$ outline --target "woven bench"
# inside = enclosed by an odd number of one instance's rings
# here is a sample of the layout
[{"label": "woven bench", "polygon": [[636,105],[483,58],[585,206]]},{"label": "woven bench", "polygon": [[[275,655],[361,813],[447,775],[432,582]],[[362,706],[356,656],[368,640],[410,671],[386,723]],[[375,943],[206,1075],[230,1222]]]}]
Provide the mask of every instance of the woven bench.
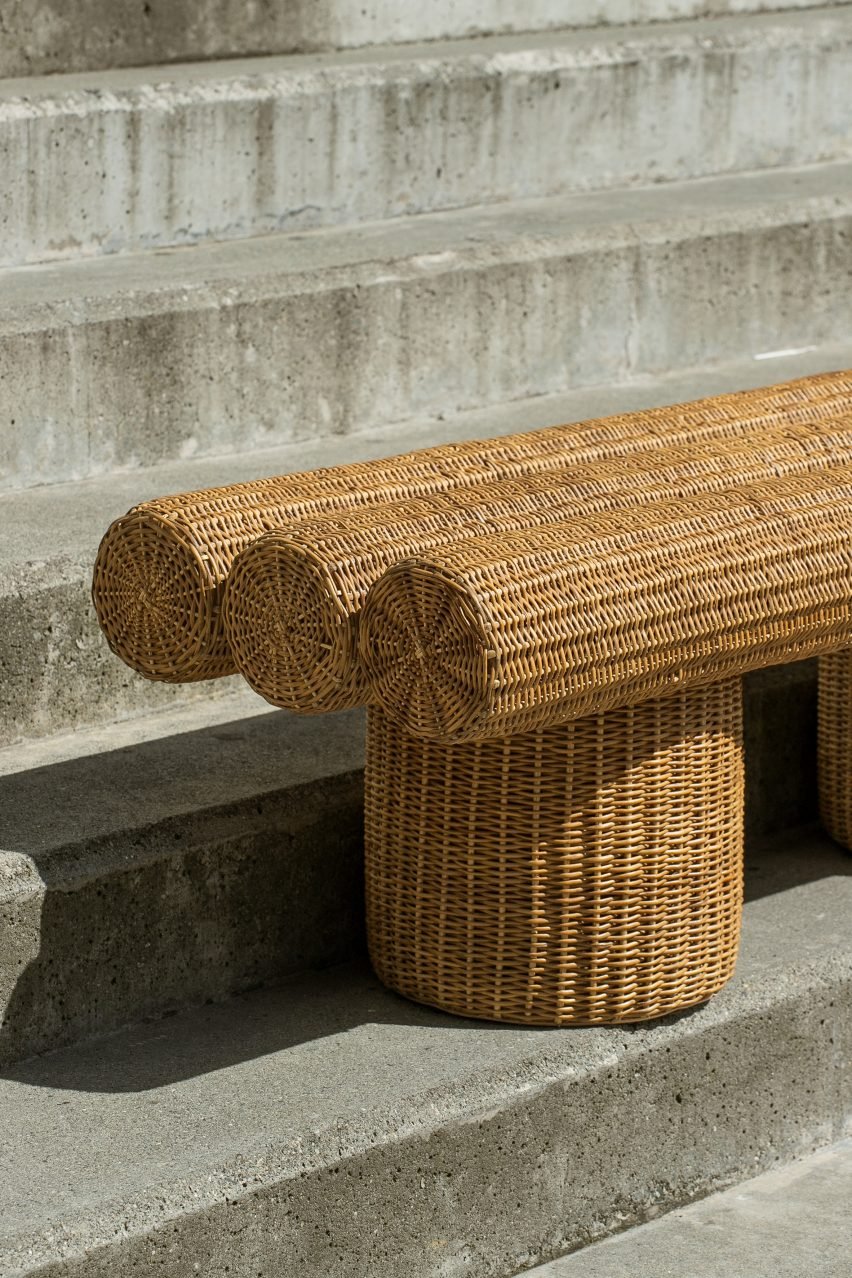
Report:
[{"label": "woven bench", "polygon": [[[468,1015],[549,1024],[636,1021],[697,1003],[719,989],[734,968],[739,925],[742,822],[742,772],[739,675],[748,670],[846,646],[852,641],[852,472],[849,466],[635,510],[590,516],[524,533],[468,540],[394,566],[370,589],[361,621],[361,653],[378,706],[369,713],[366,837],[369,934],[374,965],[385,982],[411,997]],[[822,781],[847,797],[848,774]]]},{"label": "woven bench", "polygon": [[[755,392],[484,442],[445,446],[393,459],[168,498],[138,507],[110,528],[99,551],[92,589],[98,616],[113,650],[148,677],[181,682],[240,671],[272,703],[311,713],[369,702],[366,813],[368,927],[373,960],[383,980],[407,995],[463,1014],[549,1025],[641,1020],[699,1002],[720,988],[733,969],[739,937],[743,802],[740,676],[743,670],[821,652],[821,783],[830,832],[843,833],[849,678],[841,648],[852,643],[842,512],[849,510],[852,451],[852,374],[832,374]],[[676,544],[696,598],[665,576]],[[792,559],[776,540],[797,533]]]}]

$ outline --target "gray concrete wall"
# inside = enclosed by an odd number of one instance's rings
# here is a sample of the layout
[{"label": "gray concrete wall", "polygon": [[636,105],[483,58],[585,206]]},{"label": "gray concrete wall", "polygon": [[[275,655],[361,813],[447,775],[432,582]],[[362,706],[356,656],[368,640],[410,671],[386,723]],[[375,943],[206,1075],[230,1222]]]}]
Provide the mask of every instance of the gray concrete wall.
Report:
[{"label": "gray concrete wall", "polygon": [[187,68],[153,79],[148,71],[112,72],[97,79],[33,80],[0,84],[0,170],[17,178],[0,186],[0,264],[15,264],[229,239],[483,204],[852,157],[852,114],[847,105],[852,77],[852,10],[843,8],[805,16],[790,14],[646,30],[627,36],[587,32],[559,37],[511,38],[360,60],[341,54],[332,59]]}]

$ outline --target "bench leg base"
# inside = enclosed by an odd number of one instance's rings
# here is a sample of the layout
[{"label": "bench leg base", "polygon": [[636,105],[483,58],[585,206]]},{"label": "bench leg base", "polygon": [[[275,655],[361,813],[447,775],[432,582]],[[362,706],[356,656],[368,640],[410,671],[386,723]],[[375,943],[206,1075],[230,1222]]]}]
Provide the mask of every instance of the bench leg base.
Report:
[{"label": "bench leg base", "polygon": [[734,970],[742,920],[743,786],[741,682],[737,679],[531,734],[450,747],[413,739],[375,708],[369,711],[366,786],[366,869],[368,938],[373,965],[384,983],[411,999],[468,1017],[538,1025],[582,1025],[644,1021],[703,1002],[726,982]]}]

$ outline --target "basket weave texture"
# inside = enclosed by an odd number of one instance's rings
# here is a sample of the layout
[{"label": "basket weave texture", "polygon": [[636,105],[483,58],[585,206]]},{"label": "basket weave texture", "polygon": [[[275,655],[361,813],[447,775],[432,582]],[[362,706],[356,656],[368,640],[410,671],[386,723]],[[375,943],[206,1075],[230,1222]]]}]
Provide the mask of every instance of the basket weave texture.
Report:
[{"label": "basket weave texture", "polygon": [[394,566],[372,587],[362,616],[360,646],[375,697],[395,721],[413,734],[440,741],[462,741],[529,731],[706,683],[751,669],[833,651],[852,643],[852,467],[768,481],[727,493],[707,494],[630,511],[595,515],[528,532],[467,541]]},{"label": "basket weave texture", "polygon": [[768,389],[712,398],[691,404],[614,417],[493,440],[445,445],[383,461],[355,464],[167,497],[137,506],[109,528],[98,551],[93,582],[93,599],[100,624],[113,651],[133,668],[151,679],[180,682],[223,676],[237,671],[220,616],[223,582],[237,554],[262,533],[328,513],[350,511],[512,477],[562,469],[568,465],[701,438],[733,438],[788,421],[824,420],[844,410],[852,394],[852,372],[812,377]]},{"label": "basket weave texture", "polygon": [[358,619],[370,586],[395,562],[488,533],[495,535],[563,522],[577,515],[643,506],[673,497],[724,490],[769,479],[852,462],[852,400],[844,417],[828,421],[785,424],[743,439],[707,440],[572,466],[569,470],[532,475],[304,522],[294,528],[268,533],[255,540],[236,558],[225,585],[223,615],[229,643],[239,669],[251,686],[271,703],[302,713],[321,713],[366,704],[370,687],[358,653]]},{"label": "basket weave texture", "polygon": [[742,898],[743,770],[739,680],[727,680],[703,689],[530,734],[446,747],[408,736],[375,707],[368,712],[366,791],[366,875],[368,940],[373,964],[382,981],[407,997],[466,1016],[541,1025],[591,1024],[641,1021],[694,1005],[716,992],[732,974],[739,942]]},{"label": "basket weave texture", "polygon": [[831,837],[852,851],[852,650],[848,649],[822,656],[819,665],[818,734],[818,761],[820,810],[823,823]]}]

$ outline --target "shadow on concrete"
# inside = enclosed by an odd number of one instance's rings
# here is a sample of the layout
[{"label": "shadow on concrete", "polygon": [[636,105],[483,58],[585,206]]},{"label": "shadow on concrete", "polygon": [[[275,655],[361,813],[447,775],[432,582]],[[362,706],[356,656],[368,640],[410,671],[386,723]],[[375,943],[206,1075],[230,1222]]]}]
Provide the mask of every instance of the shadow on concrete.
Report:
[{"label": "shadow on concrete", "polygon": [[[475,1028],[478,1033],[532,1035],[601,1033],[596,1029],[552,1030],[466,1020],[409,1002],[382,987],[365,958],[320,972],[303,973],[286,983],[236,996],[224,1002],[154,1019],[118,1033],[6,1067],[0,1076],[32,1086],[82,1092],[120,1093],[153,1090],[247,1061],[374,1025],[435,1027],[457,1032]],[[818,880],[837,876],[852,877],[852,858],[817,832],[807,832],[755,849],[747,859],[746,894],[749,901]],[[696,1014],[697,1007],[657,1021],[657,1025],[675,1023]],[[616,1027],[617,1035],[648,1031],[648,1024]]]},{"label": "shadow on concrete", "polygon": [[363,726],[359,717],[336,716],[324,725],[273,712],[0,777],[0,1062],[10,1061],[180,1007],[225,997],[307,968],[337,962],[363,950],[362,783]]},{"label": "shadow on concrete", "polygon": [[[35,946],[6,1002],[0,1056],[14,1062],[19,1042],[33,1043],[32,1018],[41,1018],[44,1045],[100,1034],[104,1036],[0,1069],[0,1076],[38,1086],[104,1093],[149,1090],[371,1024],[440,1026],[456,1030],[469,1024],[496,1033],[553,1033],[454,1018],[408,1002],[383,989],[366,965],[323,973],[317,969],[363,953],[360,771],[345,768],[362,728],[356,721],[329,767],[328,720],[303,722],[277,713],[53,766],[39,782],[32,772],[0,779],[0,844],[23,855],[40,880],[42,891],[18,894],[35,915],[18,919],[20,944]],[[827,877],[852,874],[852,859],[822,837],[766,842],[768,830],[813,818],[815,734],[813,662],[747,682],[746,730],[751,842],[746,861],[746,900],[753,900]],[[53,809],[28,822],[24,805],[53,795]],[[123,1031],[116,1026],[147,1015],[152,1018]],[[131,851],[121,830],[135,829]],[[102,872],[113,856],[113,873]],[[175,857],[175,842],[187,844]]]}]

